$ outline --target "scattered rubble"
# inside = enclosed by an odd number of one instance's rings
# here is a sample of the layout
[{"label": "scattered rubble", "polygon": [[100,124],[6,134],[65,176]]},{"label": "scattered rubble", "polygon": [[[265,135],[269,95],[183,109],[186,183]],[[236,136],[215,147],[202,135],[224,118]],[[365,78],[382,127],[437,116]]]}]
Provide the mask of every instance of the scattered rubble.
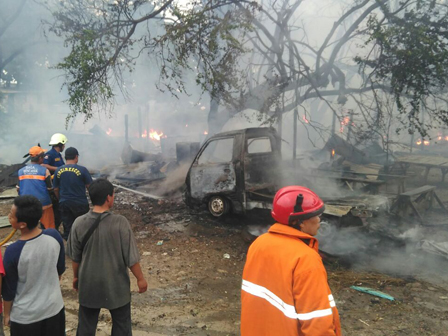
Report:
[{"label": "scattered rubble", "polygon": [[[443,209],[448,200],[448,188],[442,180],[443,170],[439,169],[426,169],[423,165],[411,163],[403,169],[404,155],[395,152],[387,161],[377,146],[362,151],[341,138],[333,137],[322,151],[325,160],[317,160],[299,182],[314,188],[323,195],[328,206],[321,224],[323,235],[321,247],[328,253],[322,255],[328,270],[329,281],[340,312],[344,335],[411,335],[417,333],[424,335],[443,335],[448,329],[446,301],[448,297],[448,232],[445,225],[448,221]],[[97,172],[97,176],[106,176],[117,181],[117,186],[114,211],[127,217],[133,227],[142,255],[142,268],[148,277],[149,291],[143,295],[136,294],[136,283],[132,284],[133,327],[136,335],[157,334],[190,335],[239,335],[240,294],[241,276],[248,246],[255,237],[263,233],[272,222],[268,209],[258,209],[246,212],[247,216],[238,216],[232,213],[215,218],[205,211],[207,206],[188,208],[182,200],[182,188],[188,168],[160,154],[138,155],[151,160],[112,167]],[[277,184],[289,181],[275,174],[274,179],[260,175],[266,153],[261,152],[249,157],[241,157],[240,164],[252,165],[254,174],[249,174],[245,192],[247,197],[246,209],[267,208]],[[67,336],[75,335],[77,316],[77,298],[71,287],[71,271],[67,271],[61,280],[67,313]],[[222,172],[228,175],[238,171],[223,165],[221,175],[200,182],[210,181],[214,184],[209,190],[238,184],[238,179],[221,178]],[[378,294],[393,293],[394,301],[383,300],[363,294],[355,295],[350,286],[366,288]],[[108,314],[101,313],[100,335],[110,333],[111,321]],[[0,216],[7,216],[11,200],[0,196]],[[302,173],[305,162],[291,162],[289,166]],[[392,263],[398,251],[402,251],[399,265]],[[423,193],[418,189],[425,186],[430,189]],[[288,174],[288,178],[296,179],[298,174]],[[0,229],[4,234],[11,229]],[[189,176],[199,176],[198,171]]]},{"label": "scattered rubble", "polygon": [[[148,293],[139,296],[136,284],[132,281],[132,311],[133,327],[135,335],[164,334],[206,336],[239,335],[240,299],[241,276],[249,243],[243,240],[242,234],[247,224],[254,225],[260,220],[256,217],[231,217],[216,219],[202,211],[191,210],[185,206],[180,197],[168,199],[159,205],[157,200],[148,199],[127,191],[122,190],[117,193],[115,211],[127,217],[136,233],[146,233],[137,235],[137,241],[142,255],[141,265],[147,276],[149,287]],[[445,317],[447,309],[448,286],[410,278],[399,278],[369,271],[357,271],[343,267],[341,259],[325,259],[330,285],[340,312],[344,335],[411,335],[417,330],[423,330],[422,335],[443,335],[448,326]],[[67,313],[67,336],[74,336],[77,322],[77,295],[71,288],[72,273],[68,269],[62,278],[62,287]],[[356,295],[348,288],[353,285],[363,286],[394,294],[400,301],[376,300],[366,295]],[[101,313],[101,326],[98,335],[110,335],[111,321],[109,314],[105,311]],[[0,215],[6,215],[11,203],[3,207],[0,202]],[[190,219],[190,226],[178,225],[182,218]],[[151,213],[151,221],[147,224],[141,219]],[[229,259],[222,258],[225,253],[237,257]],[[152,224],[166,221],[166,226]],[[161,240],[165,241],[160,247],[155,244]],[[448,269],[442,261],[438,266]]]}]

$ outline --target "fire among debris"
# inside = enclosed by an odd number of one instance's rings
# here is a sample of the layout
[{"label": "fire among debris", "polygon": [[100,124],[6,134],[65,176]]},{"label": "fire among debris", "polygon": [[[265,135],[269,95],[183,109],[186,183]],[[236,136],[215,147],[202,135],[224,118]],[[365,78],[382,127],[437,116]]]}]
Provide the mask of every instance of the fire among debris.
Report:
[{"label": "fire among debris", "polygon": [[420,139],[419,138],[416,142],[416,146],[417,145],[419,146],[423,144],[425,146],[426,146],[430,145],[430,141],[428,140],[423,140],[423,141]]},{"label": "fire among debris", "polygon": [[[149,137],[150,139],[160,141],[160,140],[164,135],[164,133],[163,132],[152,129],[150,129],[149,132]],[[148,132],[149,131],[145,130],[144,131],[142,134],[142,138],[147,138],[148,136]]]},{"label": "fire among debris", "polygon": [[350,122],[350,117],[344,117],[342,121],[340,122],[341,126],[340,129],[340,133],[343,133],[344,131],[345,126],[347,126]]}]

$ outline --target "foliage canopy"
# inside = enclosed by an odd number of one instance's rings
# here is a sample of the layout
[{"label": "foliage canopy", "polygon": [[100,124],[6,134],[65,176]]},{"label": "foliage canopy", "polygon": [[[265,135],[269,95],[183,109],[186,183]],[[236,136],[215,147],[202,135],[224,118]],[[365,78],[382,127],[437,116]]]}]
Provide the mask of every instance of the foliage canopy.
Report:
[{"label": "foliage canopy", "polygon": [[[447,6],[444,1],[426,0],[355,0],[348,2],[341,14],[318,46],[309,42],[305,25],[298,23],[297,18],[306,4],[303,0],[268,0],[261,2],[226,0],[191,0],[181,5],[173,0],[151,2],[142,0],[63,0],[53,12],[54,20],[49,26],[51,31],[65,39],[71,53],[56,67],[65,73],[65,81],[69,94],[68,102],[72,112],[67,120],[81,114],[87,121],[96,111],[112,108],[115,97],[115,88],[119,88],[126,97],[127,92],[123,85],[125,74],[134,71],[137,58],[145,53],[154,58],[160,66],[161,80],[158,87],[176,95],[187,92],[185,72],[194,72],[196,84],[213,97],[209,118],[217,123],[215,130],[219,130],[225,120],[241,110],[252,109],[274,116],[296,109],[309,99],[322,99],[336,95],[335,102],[343,106],[349,98],[356,101],[362,110],[367,111],[368,124],[376,126],[383,117],[384,100],[379,92],[392,94],[404,128],[412,132],[416,128],[424,136],[432,120],[448,124],[445,106],[445,94],[447,73]],[[356,57],[348,52],[356,42],[364,48]],[[218,104],[225,104],[226,110],[218,120]],[[419,112],[423,106],[429,117],[423,121]],[[366,94],[370,95],[367,102],[362,101]]]},{"label": "foliage canopy", "polygon": [[416,126],[418,131],[424,136],[428,132],[420,115],[421,107],[431,111],[433,116],[443,124],[448,125],[448,116],[446,108],[436,109],[427,103],[429,98],[442,99],[444,102],[448,77],[448,7],[443,1],[421,0],[419,1],[403,1],[397,10],[393,11],[386,5],[381,6],[382,17],[371,15],[367,23],[367,30],[369,37],[365,44],[371,51],[367,57],[356,57],[355,59],[363,71],[369,71],[369,75],[373,82],[389,83],[399,113],[406,116],[410,127]]},{"label": "foliage canopy", "polygon": [[255,2],[238,1],[239,5],[244,5],[245,11],[239,11],[232,0],[189,1],[180,5],[172,0],[163,0],[158,2],[119,0],[112,2],[105,0],[70,0],[62,2],[60,7],[53,13],[55,19],[48,29],[64,39],[71,52],[56,68],[64,71],[66,77],[65,84],[69,93],[68,102],[72,112],[67,121],[78,115],[84,116],[85,120],[89,119],[97,109],[103,110],[113,106],[115,96],[114,88],[119,87],[123,94],[128,95],[123,85],[125,73],[134,71],[136,60],[143,52],[155,57],[160,66],[162,80],[159,89],[168,90],[174,94],[186,92],[185,82],[183,77],[186,70],[196,73],[196,83],[209,92],[227,92],[237,87],[235,63],[244,50],[237,37],[245,34],[250,28],[250,16],[257,7]]}]

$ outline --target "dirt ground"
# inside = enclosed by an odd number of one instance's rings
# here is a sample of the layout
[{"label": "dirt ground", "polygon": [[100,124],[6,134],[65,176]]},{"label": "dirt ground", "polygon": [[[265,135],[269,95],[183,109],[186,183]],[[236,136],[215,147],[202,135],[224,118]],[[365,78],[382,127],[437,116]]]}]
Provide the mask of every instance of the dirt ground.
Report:
[{"label": "dirt ground", "polygon": [[[245,222],[271,221],[270,219],[231,217],[224,220],[214,220],[205,213],[187,209],[179,197],[159,202],[127,192],[118,192],[114,212],[122,214],[128,218],[136,235],[141,255],[141,263],[149,285],[147,293],[138,294],[135,280],[131,275],[132,289],[132,315],[134,335],[209,335],[214,336],[239,335],[240,317],[240,297],[241,277],[249,242],[242,234]],[[448,335],[448,277],[433,278],[428,274],[422,274],[420,267],[411,269],[400,277],[371,271],[368,262],[359,267],[336,258],[324,258],[333,294],[341,316],[343,334],[355,336],[396,335]],[[70,262],[67,258],[67,270],[60,281],[66,307],[67,336],[75,335],[77,322],[77,295],[71,288],[72,274]],[[349,287],[353,285],[368,286],[396,297],[394,302],[357,292]],[[97,335],[110,335],[111,321],[108,311],[101,312]],[[0,201],[0,216],[7,215],[12,201]],[[448,262],[443,259],[432,259],[443,269],[448,270]],[[0,229],[0,237],[5,237],[10,229]],[[448,202],[448,192],[442,192],[444,202]],[[426,261],[410,255],[409,259],[418,259],[422,266]],[[431,178],[440,181],[436,172]],[[19,238],[17,233],[12,240]]]}]

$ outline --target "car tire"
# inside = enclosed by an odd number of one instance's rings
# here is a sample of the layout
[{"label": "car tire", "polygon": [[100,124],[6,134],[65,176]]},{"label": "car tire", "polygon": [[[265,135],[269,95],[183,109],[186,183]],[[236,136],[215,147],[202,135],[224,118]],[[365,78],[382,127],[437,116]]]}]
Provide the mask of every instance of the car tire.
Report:
[{"label": "car tire", "polygon": [[230,203],[225,197],[219,196],[213,196],[209,199],[208,204],[208,208],[211,215],[215,217],[220,217],[226,214],[230,211]]}]

